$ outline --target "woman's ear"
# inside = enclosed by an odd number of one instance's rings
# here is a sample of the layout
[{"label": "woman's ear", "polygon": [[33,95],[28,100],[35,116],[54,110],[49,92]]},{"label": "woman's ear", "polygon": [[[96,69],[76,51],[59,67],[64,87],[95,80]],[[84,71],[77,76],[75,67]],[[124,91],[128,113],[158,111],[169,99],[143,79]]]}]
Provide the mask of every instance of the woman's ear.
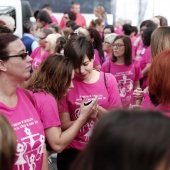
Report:
[{"label": "woman's ear", "polygon": [[4,71],[3,72],[7,71],[6,65],[3,60],[0,60],[0,71]]}]

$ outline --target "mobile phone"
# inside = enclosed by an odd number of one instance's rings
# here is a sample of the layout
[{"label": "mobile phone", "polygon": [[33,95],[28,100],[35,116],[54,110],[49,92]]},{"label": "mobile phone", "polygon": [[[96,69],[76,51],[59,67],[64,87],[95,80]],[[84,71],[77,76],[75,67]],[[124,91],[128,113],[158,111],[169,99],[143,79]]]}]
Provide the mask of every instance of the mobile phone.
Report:
[{"label": "mobile phone", "polygon": [[92,100],[88,101],[84,103],[85,106],[89,105],[92,101]]}]

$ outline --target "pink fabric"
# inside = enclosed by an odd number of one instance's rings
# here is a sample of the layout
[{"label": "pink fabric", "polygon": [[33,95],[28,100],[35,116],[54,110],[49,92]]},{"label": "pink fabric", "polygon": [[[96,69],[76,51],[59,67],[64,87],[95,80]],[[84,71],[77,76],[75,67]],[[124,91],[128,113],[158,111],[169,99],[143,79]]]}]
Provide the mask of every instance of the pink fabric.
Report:
[{"label": "pink fabric", "polygon": [[101,61],[98,50],[94,49],[94,54],[95,56],[93,66],[95,67],[99,65],[101,66]]},{"label": "pink fabric", "polygon": [[75,23],[80,26],[86,27],[86,22],[85,18],[81,13],[77,13],[76,16],[76,18]]},{"label": "pink fabric", "polygon": [[36,48],[31,54],[32,55],[30,55],[33,60],[32,61],[32,69],[33,71],[36,70],[43,60],[49,56],[50,54],[50,53],[46,51],[41,57],[41,47],[40,46]]},{"label": "pink fabric", "polygon": [[34,94],[35,98],[37,102],[37,106],[39,111],[39,115],[44,127],[44,129],[52,127],[61,126],[61,124],[59,116],[57,103],[55,99],[52,95],[42,92],[37,92],[35,93]]},{"label": "pink fabric", "polygon": [[124,108],[128,108],[129,106],[129,104],[133,103],[134,99],[133,100],[133,95],[134,85],[135,81],[139,80],[142,76],[141,70],[139,65],[138,63],[132,64],[128,66],[124,65],[118,65],[111,61],[107,61],[103,63],[101,70],[102,71],[113,74],[115,77],[117,81],[117,83],[119,90],[120,96],[122,103],[122,104]]},{"label": "pink fabric", "polygon": [[64,15],[61,19],[60,24],[60,26],[63,30],[65,27]]},{"label": "pink fabric", "polygon": [[[17,146],[16,159],[15,164],[13,170],[23,169],[24,170],[34,169],[38,170],[42,168],[43,153],[43,149],[45,140],[44,132],[42,123],[36,110],[30,100],[21,89],[17,88],[16,94],[17,92],[18,101],[16,106],[12,108],[10,108],[2,103],[0,103],[0,112],[4,114],[8,119],[10,122],[16,133],[17,139]],[[31,91],[29,95],[32,95]]]},{"label": "pink fabric", "polygon": [[106,52],[104,52],[104,55],[105,61],[110,60],[112,59],[112,55],[110,55]]},{"label": "pink fabric", "polygon": [[123,35],[123,33],[122,28],[116,28],[114,32],[119,35]]},{"label": "pink fabric", "polygon": [[50,17],[52,21],[52,23],[58,24],[58,21],[54,15],[51,15]]},{"label": "pink fabric", "polygon": [[151,110],[163,112],[163,114],[169,117],[170,117],[170,107],[166,106],[168,107],[161,105],[163,104],[159,104],[159,105],[155,107],[150,100],[149,93],[150,92],[146,92],[144,95],[144,98],[141,104],[141,109],[146,110]]},{"label": "pink fabric", "polygon": [[141,104],[141,109],[145,110],[152,109],[150,110],[155,110],[155,108],[151,101],[150,102],[149,92],[148,92],[144,93],[144,95],[143,100]]},{"label": "pink fabric", "polygon": [[[141,52],[141,58],[139,59],[141,70],[143,70],[149,62],[150,64],[152,60],[151,53],[151,49],[149,45],[147,48],[144,48],[145,50],[144,49],[142,54]],[[145,76],[142,78],[142,82],[143,81],[141,86],[142,90],[146,88],[148,85],[148,81],[147,76]]]},{"label": "pink fabric", "polygon": [[[70,114],[70,117],[72,121],[76,120],[79,116],[79,112],[80,110],[79,106],[74,103],[76,102],[81,103],[82,101],[82,97],[86,99],[87,101],[94,98],[96,96],[98,96],[98,105],[102,106],[104,108],[109,110],[115,108],[121,108],[121,101],[119,95],[119,93],[116,80],[114,76],[108,73],[105,74],[106,80],[106,85],[105,87],[104,78],[104,73],[100,71],[100,77],[98,81],[94,83],[90,84],[85,83],[81,81],[78,81],[76,78],[73,80],[74,88],[70,90],[70,91],[66,97],[61,101],[60,112],[66,112]],[[95,123],[96,123],[97,119],[89,119],[86,123],[80,130],[76,137],[69,146],[69,148],[75,148],[79,150],[82,150],[86,145],[89,140],[93,128]]]},{"label": "pink fabric", "polygon": [[140,59],[144,49],[144,45],[142,40],[140,40],[136,48],[136,59],[139,60]]},{"label": "pink fabric", "polygon": [[129,38],[131,39],[132,49],[132,54],[133,60],[136,56],[136,48],[134,44],[134,43],[136,39],[135,35],[134,37]]}]

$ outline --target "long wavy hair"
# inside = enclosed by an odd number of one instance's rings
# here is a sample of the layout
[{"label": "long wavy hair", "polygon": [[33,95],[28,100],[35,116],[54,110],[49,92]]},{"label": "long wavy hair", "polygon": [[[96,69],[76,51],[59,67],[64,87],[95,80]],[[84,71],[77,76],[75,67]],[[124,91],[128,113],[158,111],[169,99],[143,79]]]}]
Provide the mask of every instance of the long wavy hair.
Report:
[{"label": "long wavy hair", "polygon": [[63,55],[57,54],[52,54],[44,60],[41,64],[39,68],[34,72],[30,79],[26,82],[25,87],[26,88],[34,92],[42,91],[43,92],[49,93],[53,95],[57,101],[60,101],[64,94],[66,94],[67,91],[70,86],[72,78],[73,64],[71,60]]}]

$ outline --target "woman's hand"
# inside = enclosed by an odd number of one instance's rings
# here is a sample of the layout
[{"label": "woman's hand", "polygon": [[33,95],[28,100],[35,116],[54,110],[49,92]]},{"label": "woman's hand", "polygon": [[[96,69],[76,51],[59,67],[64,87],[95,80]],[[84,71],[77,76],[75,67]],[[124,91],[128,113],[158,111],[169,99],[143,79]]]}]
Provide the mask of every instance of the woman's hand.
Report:
[{"label": "woman's hand", "polygon": [[141,88],[136,88],[138,89],[134,90],[133,95],[133,97],[137,100],[142,100],[144,95],[144,93]]},{"label": "woman's hand", "polygon": [[98,113],[97,104],[98,101],[97,96],[92,100],[92,102],[90,104],[86,105],[84,105],[85,101],[85,99],[83,99],[81,104],[79,103],[75,103],[78,105],[80,105],[80,114],[79,118],[82,119],[86,119],[86,121],[89,117],[92,118],[96,118]]}]

